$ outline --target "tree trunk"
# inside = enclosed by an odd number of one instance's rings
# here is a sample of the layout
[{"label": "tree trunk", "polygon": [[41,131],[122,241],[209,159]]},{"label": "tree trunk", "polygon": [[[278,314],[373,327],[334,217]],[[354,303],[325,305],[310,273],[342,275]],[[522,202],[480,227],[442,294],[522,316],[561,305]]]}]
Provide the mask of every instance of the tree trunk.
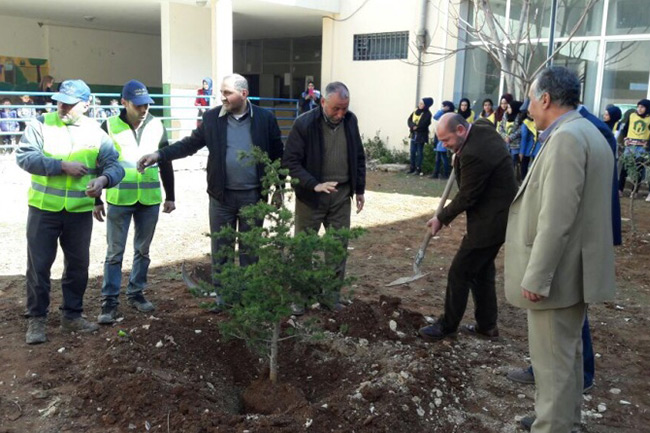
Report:
[{"label": "tree trunk", "polygon": [[269,378],[272,384],[277,383],[278,369],[278,348],[280,333],[280,323],[279,321],[274,324],[273,333],[271,341],[270,362],[269,368],[270,368]]}]

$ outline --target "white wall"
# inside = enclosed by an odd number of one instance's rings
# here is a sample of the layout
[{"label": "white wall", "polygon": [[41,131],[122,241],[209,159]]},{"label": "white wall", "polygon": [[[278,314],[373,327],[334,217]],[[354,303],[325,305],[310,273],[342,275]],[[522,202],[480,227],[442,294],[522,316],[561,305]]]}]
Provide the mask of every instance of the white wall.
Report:
[{"label": "white wall", "polygon": [[[389,147],[404,150],[409,148],[402,146],[402,140],[408,136],[407,117],[415,108],[417,72],[415,49],[416,33],[420,24],[421,0],[375,0],[365,4],[355,15],[344,21],[323,20],[323,46],[322,81],[323,87],[330,81],[343,81],[350,89],[351,94],[350,109],[358,116],[360,129],[366,138],[373,137],[378,130]],[[412,49],[406,60],[353,61],[353,39],[356,34],[392,32],[395,31],[409,31],[409,43]],[[434,97],[433,109],[437,109],[443,99],[450,99],[453,92],[453,75],[448,73],[446,63],[423,66],[421,76],[421,97]],[[427,29],[437,45],[448,44],[449,40],[444,37],[446,22],[444,14],[446,0],[429,1]],[[341,3],[341,13],[336,16],[337,20],[347,18],[362,5],[362,0],[351,0]],[[436,57],[426,56],[423,61],[430,62]]]},{"label": "white wall", "polygon": [[[210,9],[181,4],[162,2],[161,7],[161,33],[162,57],[162,82],[173,86],[192,86],[198,89],[204,77],[212,75],[211,48],[211,34]],[[161,61],[156,65],[160,69]]]},{"label": "white wall", "polygon": [[45,34],[44,29],[38,25],[37,20],[6,16],[0,16],[0,43],[1,41],[0,55],[16,57],[21,57],[38,58],[43,59],[47,58],[47,46],[45,42]]},{"label": "white wall", "polygon": [[159,87],[162,83],[160,68],[161,60],[160,37],[151,35],[53,26],[47,26],[47,39],[49,47],[50,72],[58,81],[70,78],[80,78],[90,83],[121,85],[131,79],[137,79],[146,85]]},{"label": "white wall", "polygon": [[161,57],[159,36],[120,32],[105,31],[47,25],[39,26],[36,20],[4,16],[0,16],[0,40],[2,44],[0,55],[49,59],[50,73],[58,82],[70,78],[81,78],[89,83],[119,85],[133,78],[138,79],[147,85],[160,87],[162,82],[160,70]]}]

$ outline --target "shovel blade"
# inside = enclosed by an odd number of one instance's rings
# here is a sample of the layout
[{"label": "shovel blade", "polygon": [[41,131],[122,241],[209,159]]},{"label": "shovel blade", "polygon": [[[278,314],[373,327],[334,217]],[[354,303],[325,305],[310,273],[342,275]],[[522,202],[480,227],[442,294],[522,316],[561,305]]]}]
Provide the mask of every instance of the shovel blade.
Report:
[{"label": "shovel blade", "polygon": [[386,287],[388,287],[400,285],[409,283],[417,280],[429,274],[428,272],[426,273],[417,273],[411,276],[399,278],[390,283],[386,284]]}]

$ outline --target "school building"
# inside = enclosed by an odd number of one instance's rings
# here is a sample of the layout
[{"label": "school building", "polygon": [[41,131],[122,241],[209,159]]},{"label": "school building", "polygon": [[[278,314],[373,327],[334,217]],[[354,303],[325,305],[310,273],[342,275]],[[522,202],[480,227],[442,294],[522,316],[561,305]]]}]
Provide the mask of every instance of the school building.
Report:
[{"label": "school building", "polygon": [[[222,76],[236,71],[249,79],[252,96],[298,98],[310,79],[321,89],[332,80],[344,81],[351,90],[351,109],[358,117],[362,133],[369,138],[377,132],[391,147],[400,148],[407,135],[406,119],[420,97],[434,97],[434,109],[445,99],[458,103],[461,97],[468,97],[478,113],[482,100],[490,96],[496,104],[506,82],[487,52],[471,47],[481,43],[459,31],[458,18],[477,27],[472,0],[111,0],[27,0],[19,1],[0,0],[0,90],[35,90],[40,75],[53,75],[58,82],[68,78],[83,78],[95,92],[119,90],[124,82],[134,78],[165,94],[195,94],[205,76],[213,78],[216,91]],[[607,103],[631,104],[650,96],[650,8],[647,0],[598,0],[570,41],[553,60],[576,70],[584,83],[583,102],[591,110],[600,114]],[[589,0],[559,0],[555,20],[554,43],[562,43],[570,35]],[[544,64],[551,28],[551,0],[530,0],[540,24],[532,34],[539,36],[542,48],[537,50],[532,63]],[[492,0],[488,1],[499,25],[506,29],[516,29],[524,0]],[[443,61],[441,53],[460,50]]]}]

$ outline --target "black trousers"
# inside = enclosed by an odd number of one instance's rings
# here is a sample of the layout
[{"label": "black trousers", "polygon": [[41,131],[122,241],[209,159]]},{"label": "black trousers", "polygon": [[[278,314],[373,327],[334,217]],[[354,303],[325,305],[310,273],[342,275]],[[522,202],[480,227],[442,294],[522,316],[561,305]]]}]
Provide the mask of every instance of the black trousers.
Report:
[{"label": "black trousers", "polygon": [[455,256],[449,269],[446,293],[444,314],[440,319],[444,332],[455,332],[459,326],[465,312],[470,289],[473,297],[475,308],[474,314],[478,327],[482,330],[488,330],[496,327],[498,311],[495,287],[495,277],[496,271],[494,261],[502,244],[481,248],[468,248],[461,246]]},{"label": "black trousers", "polygon": [[60,243],[64,256],[64,269],[61,282],[63,298],[63,303],[60,307],[63,316],[70,319],[74,319],[81,316],[83,309],[83,298],[88,282],[89,251],[92,229],[92,212],[71,213],[66,211],[54,212],[45,211],[30,206],[28,211],[27,230],[27,254],[28,258],[26,275],[27,297],[27,316],[32,317],[46,316],[50,305],[50,291],[51,287],[50,274],[51,267],[56,257],[58,247],[57,243]]}]

